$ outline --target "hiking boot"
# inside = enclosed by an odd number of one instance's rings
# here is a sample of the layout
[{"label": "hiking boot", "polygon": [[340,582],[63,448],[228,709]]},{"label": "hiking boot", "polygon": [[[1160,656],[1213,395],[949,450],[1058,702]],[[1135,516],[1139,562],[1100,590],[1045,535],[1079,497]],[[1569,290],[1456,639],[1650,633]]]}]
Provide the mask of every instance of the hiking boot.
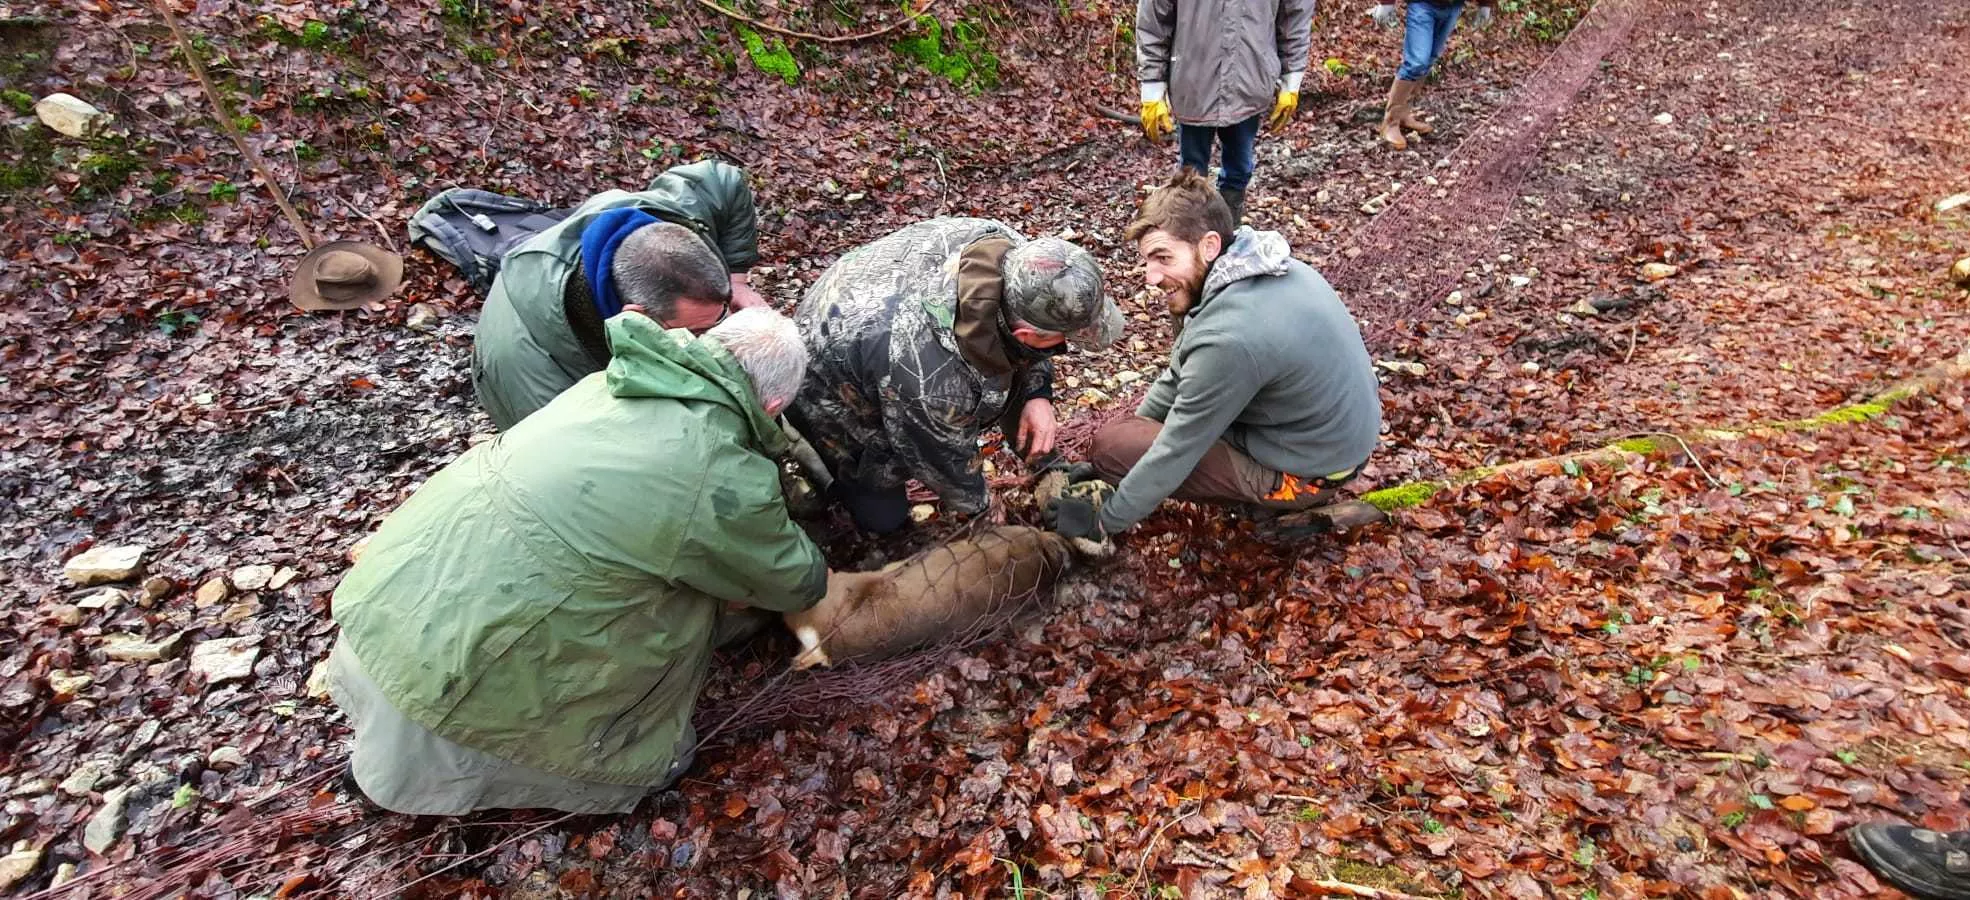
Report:
[{"label": "hiking boot", "polygon": [[1225,188],[1218,191],[1230,208],[1232,216],[1234,230],[1243,223],[1243,218],[1246,189],[1233,189]]},{"label": "hiking boot", "polygon": [[1399,82],[1398,85],[1407,85],[1400,104],[1399,121],[1402,128],[1415,132],[1420,135],[1426,135],[1433,132],[1434,128],[1419,118],[1413,106],[1414,99],[1420,94],[1421,81]]},{"label": "hiking boot", "polygon": [[1877,877],[1910,895],[1928,900],[1970,900],[1970,831],[1944,833],[1882,822],[1854,826],[1847,833],[1848,842],[1865,866]]},{"label": "hiking boot", "polygon": [[1380,139],[1398,151],[1407,149],[1407,142],[1402,132],[1402,120],[1404,113],[1404,106],[1409,95],[1408,85],[1414,84],[1397,79],[1392,84],[1378,132]]},{"label": "hiking boot", "polygon": [[1328,504],[1290,512],[1267,510],[1269,518],[1254,518],[1262,535],[1280,538],[1300,538],[1323,534],[1348,531],[1386,521],[1387,517],[1383,511],[1369,503],[1357,500],[1341,500]]}]

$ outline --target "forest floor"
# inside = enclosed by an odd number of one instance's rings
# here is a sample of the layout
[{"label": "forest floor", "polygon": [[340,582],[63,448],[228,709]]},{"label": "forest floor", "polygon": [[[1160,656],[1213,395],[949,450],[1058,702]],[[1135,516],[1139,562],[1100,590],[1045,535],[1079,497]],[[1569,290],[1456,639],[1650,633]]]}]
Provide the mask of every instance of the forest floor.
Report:
[{"label": "forest floor", "polygon": [[[1121,553],[1000,633],[878,673],[786,676],[787,640],[771,636],[720,660],[710,699],[728,707],[759,683],[791,698],[710,737],[688,779],[624,817],[493,814],[449,821],[372,813],[338,789],[348,729],[309,678],[335,637],[327,606],[352,546],[435,469],[492,430],[473,403],[466,369],[478,299],[440,260],[413,252],[405,291],[370,311],[304,315],[285,300],[301,242],[225,135],[154,6],[107,3],[0,9],[0,98],[11,106],[0,156],[0,803],[0,889],[43,896],[941,896],[1120,897],[1307,896],[1336,881],[1431,897],[1857,897],[1888,893],[1851,859],[1839,832],[1863,820],[1970,827],[1970,412],[1955,380],[1866,420],[1586,464],[1536,466],[1446,491],[1379,528],[1282,545],[1207,509],[1172,503],[1120,540]],[[1583,449],[1634,435],[1814,417],[1950,360],[1970,347],[1970,300],[1945,274],[1970,248],[1970,207],[1938,202],[1970,189],[1970,6],[1914,0],[1603,0],[1590,12],[1554,0],[1507,0],[1496,27],[1459,34],[1421,101],[1438,133],[1397,154],[1371,140],[1398,41],[1345,4],[1322,4],[1299,121],[1262,144],[1248,215],[1334,279],[1384,366],[1387,431],[1363,489]],[[967,213],[1074,238],[1097,255],[1132,322],[1118,347],[1062,359],[1061,409],[1077,442],[1156,374],[1172,332],[1120,231],[1175,155],[1095,110],[1132,107],[1131,5],[1109,0],[953,5],[867,41],[786,41],[700,4],[201,2],[178,10],[233,115],[320,236],[402,245],[404,217],[439,188],[469,185],[568,203],[710,154],[753,173],[762,209],[762,291],[784,308],[841,252],[921,217]],[[753,18],[838,36],[899,22],[895,3],[738,4]],[[144,545],[153,591],[71,587],[62,562],[91,546]],[[130,661],[127,640],[234,640],[251,673],[209,684],[182,655]],[[117,115],[107,135],[73,141],[33,124],[32,101],[62,89]],[[865,563],[869,547],[834,548],[838,564]]]}]

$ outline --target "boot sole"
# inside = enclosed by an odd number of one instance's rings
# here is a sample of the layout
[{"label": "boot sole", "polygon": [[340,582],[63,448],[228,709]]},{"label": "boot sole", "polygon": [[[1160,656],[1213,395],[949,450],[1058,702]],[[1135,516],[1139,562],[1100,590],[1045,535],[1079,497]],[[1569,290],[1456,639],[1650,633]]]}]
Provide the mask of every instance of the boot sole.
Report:
[{"label": "boot sole", "polygon": [[1892,886],[1925,900],[1970,900],[1970,887],[1954,888],[1934,883],[1927,878],[1907,871],[1900,866],[1898,859],[1892,859],[1864,838],[1864,831],[1848,831],[1848,843],[1855,853],[1862,858],[1872,872]]}]

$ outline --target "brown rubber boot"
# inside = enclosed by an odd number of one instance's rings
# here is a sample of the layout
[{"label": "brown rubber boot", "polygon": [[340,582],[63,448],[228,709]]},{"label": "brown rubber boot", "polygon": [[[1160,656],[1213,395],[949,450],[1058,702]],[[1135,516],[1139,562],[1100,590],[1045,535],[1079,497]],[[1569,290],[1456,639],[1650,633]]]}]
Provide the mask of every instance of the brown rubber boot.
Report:
[{"label": "brown rubber boot", "polygon": [[1413,106],[1413,102],[1420,93],[1421,81],[1400,82],[1407,86],[1401,106],[1401,126],[1420,135],[1427,135],[1435,130],[1418,116]]},{"label": "brown rubber boot", "polygon": [[1406,102],[1409,92],[1406,86],[1412,84],[1398,79],[1393,82],[1378,131],[1379,138],[1398,151],[1407,149],[1407,142],[1402,133],[1403,104]]}]

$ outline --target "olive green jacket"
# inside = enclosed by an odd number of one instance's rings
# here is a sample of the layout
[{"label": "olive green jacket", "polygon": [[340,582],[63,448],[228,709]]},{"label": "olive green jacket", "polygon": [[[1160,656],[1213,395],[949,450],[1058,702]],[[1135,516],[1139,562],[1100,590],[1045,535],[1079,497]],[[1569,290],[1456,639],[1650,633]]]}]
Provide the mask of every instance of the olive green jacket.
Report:
[{"label": "olive green jacket", "polygon": [[774,458],[786,440],[760,406],[741,367],[716,341],[671,331],[632,311],[607,322],[612,359],[606,372],[588,376],[511,430],[451,462],[387,518],[334,596],[333,615],[364,670],[398,711],[444,738],[509,761],[567,777],[618,784],[658,784],[676,758],[708,664],[717,620],[729,603],[784,612],[810,607],[825,591],[826,569],[818,549],[787,515]]},{"label": "olive green jacket", "polygon": [[566,219],[506,253],[482,311],[475,338],[472,375],[478,399],[498,428],[506,430],[585,376],[602,369],[609,360],[600,354],[600,335],[581,335],[566,311],[568,282],[579,275],[582,231],[599,213],[622,207],[640,208],[661,220],[690,227],[718,252],[730,273],[745,273],[758,262],[754,198],[743,171],[721,161],[709,160],[669,169],[642,192],[608,191],[586,200]]}]

